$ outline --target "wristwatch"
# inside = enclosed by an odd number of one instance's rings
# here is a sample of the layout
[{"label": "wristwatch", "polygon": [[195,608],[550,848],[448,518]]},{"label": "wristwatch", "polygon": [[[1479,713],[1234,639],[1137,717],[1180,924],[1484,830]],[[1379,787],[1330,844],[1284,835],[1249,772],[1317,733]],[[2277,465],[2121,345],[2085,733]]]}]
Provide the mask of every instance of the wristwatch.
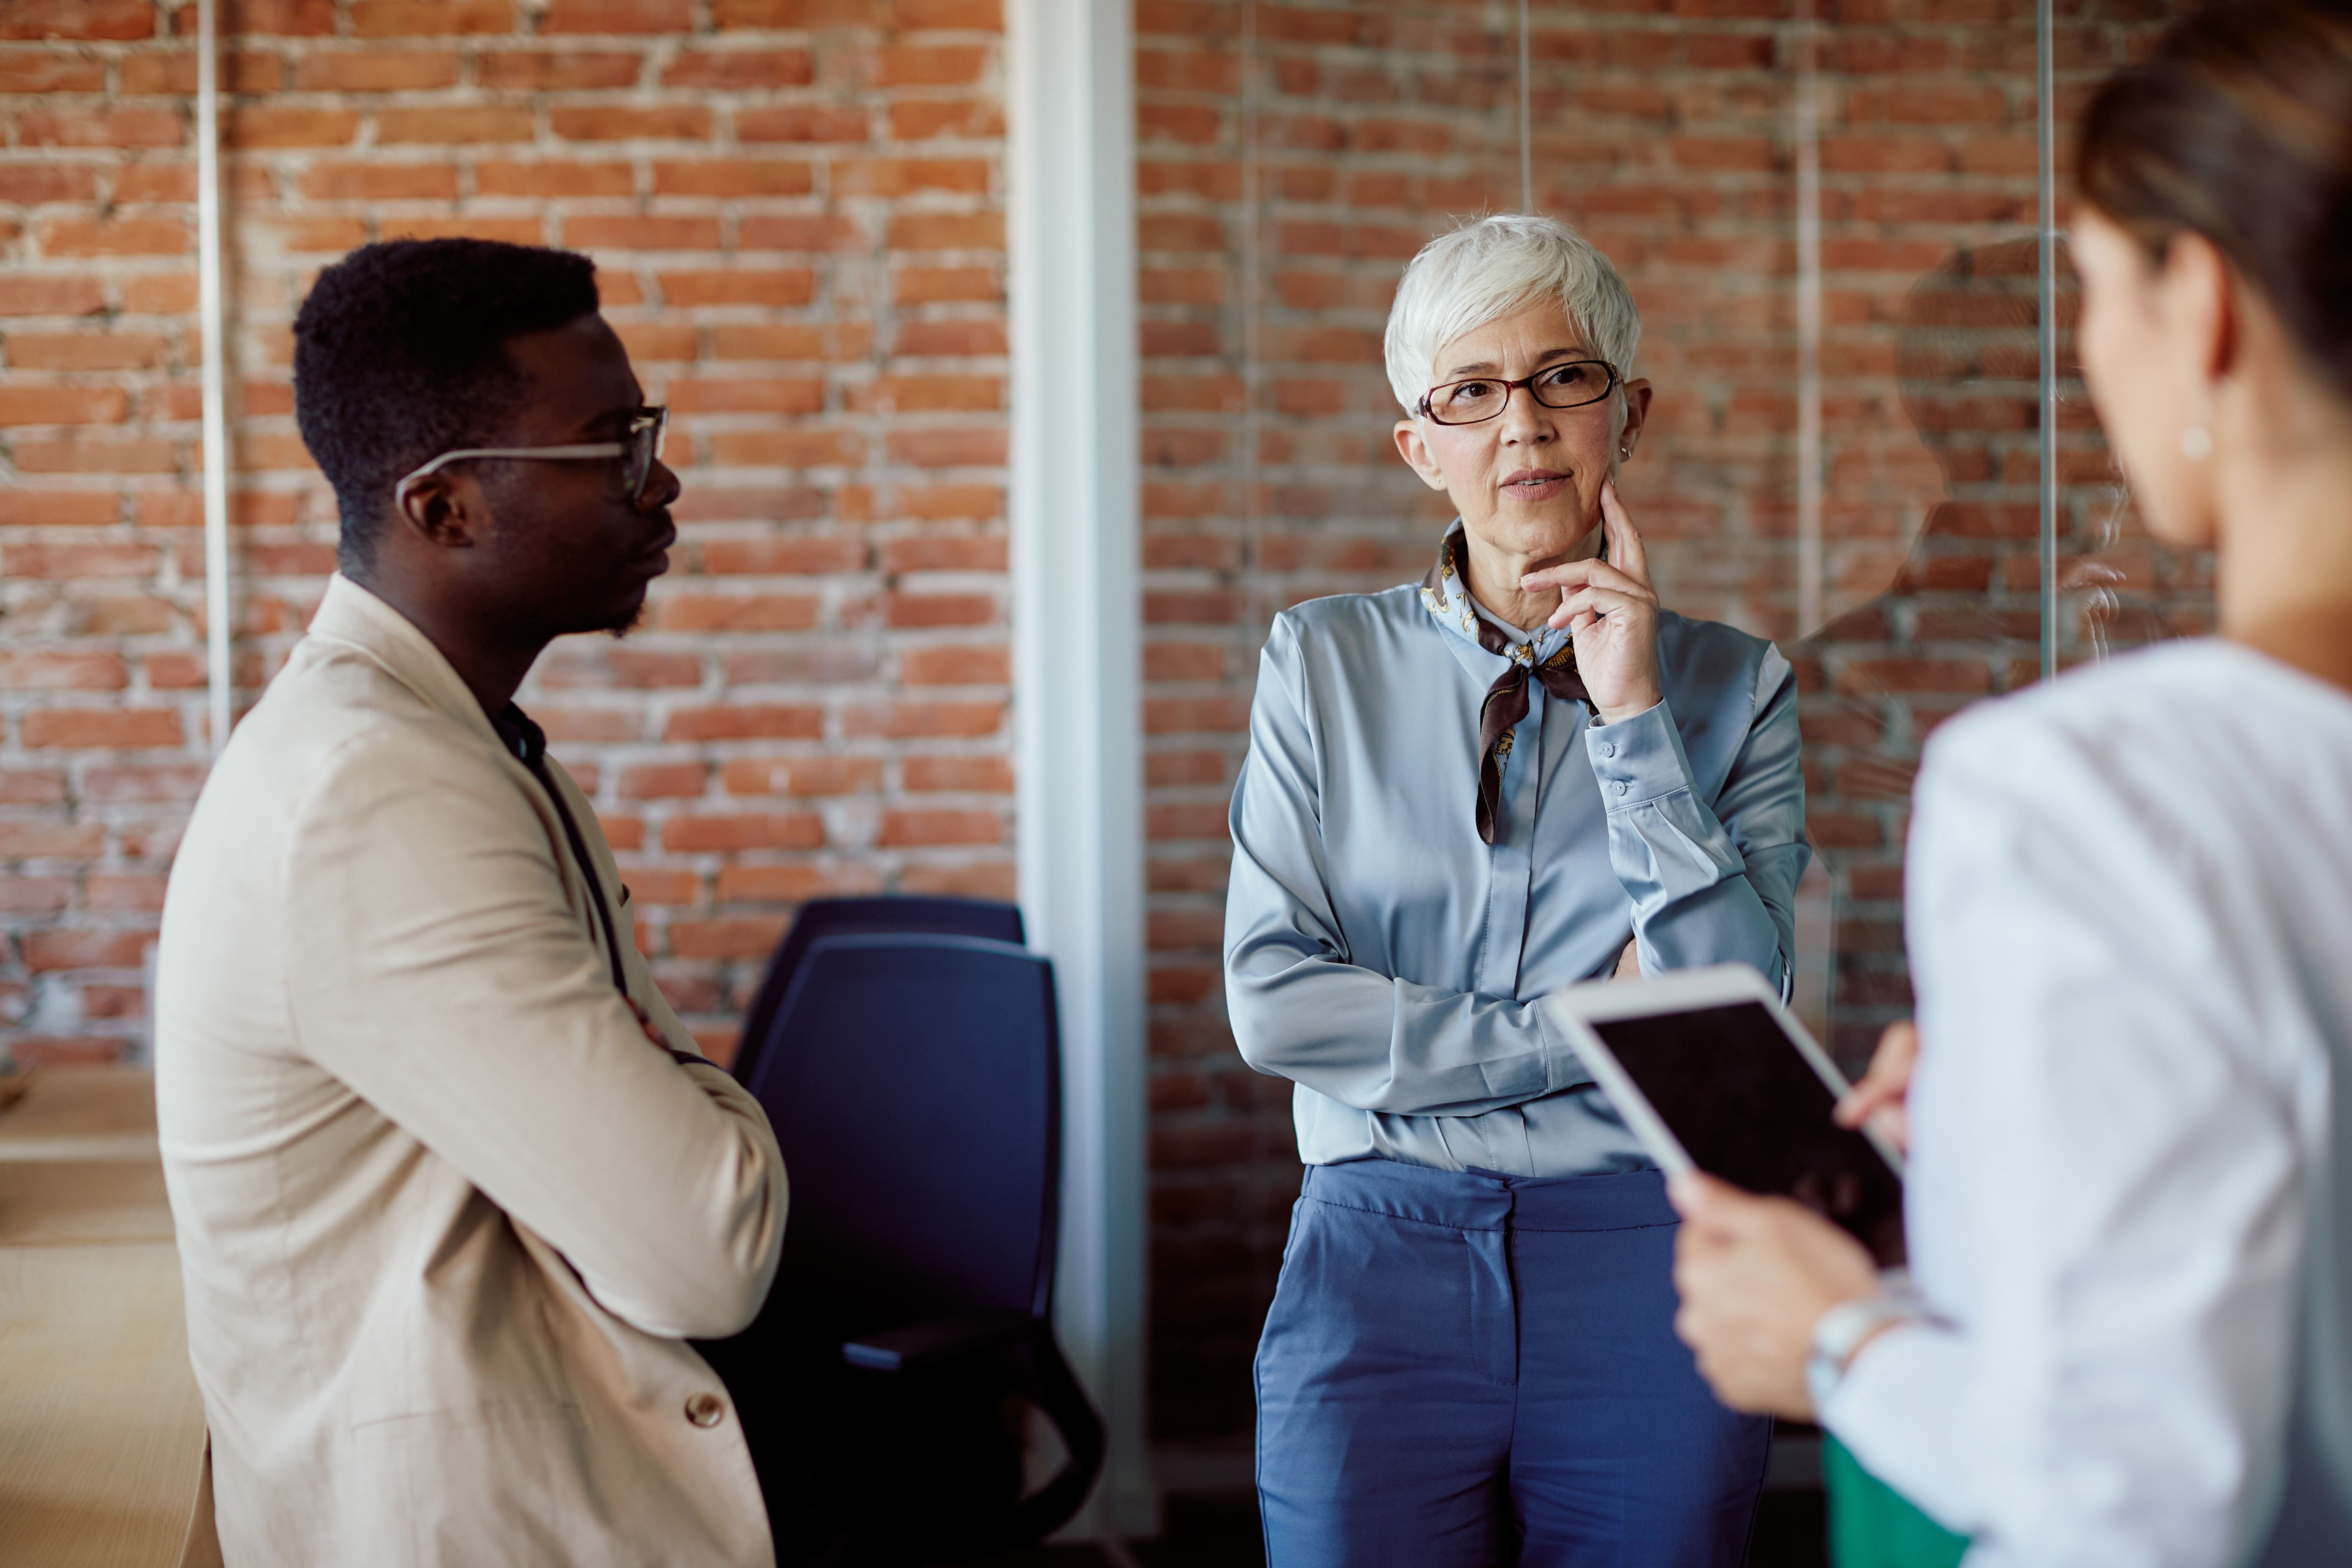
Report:
[{"label": "wristwatch", "polygon": [[1917,1320],[1927,1315],[1924,1303],[1911,1286],[1906,1270],[1891,1270],[1882,1276],[1880,1289],[1873,1294],[1842,1302],[1823,1313],[1813,1326],[1805,1373],[1808,1393],[1818,1420],[1863,1344],[1875,1331],[1885,1325]]}]

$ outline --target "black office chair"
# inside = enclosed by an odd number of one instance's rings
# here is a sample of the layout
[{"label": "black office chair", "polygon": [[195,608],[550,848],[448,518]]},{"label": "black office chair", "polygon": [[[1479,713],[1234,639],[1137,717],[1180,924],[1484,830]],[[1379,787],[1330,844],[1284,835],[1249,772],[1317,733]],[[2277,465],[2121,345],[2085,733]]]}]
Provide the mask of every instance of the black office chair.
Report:
[{"label": "black office chair", "polygon": [[1026,938],[1019,909],[1012,903],[949,897],[876,896],[812,900],[803,905],[777,949],[747,1012],[731,1071],[747,1088],[766,1046],[789,985],[810,945],[830,935],[899,932],[924,932],[969,936],[1023,945]]},{"label": "black office chair", "polygon": [[[761,1320],[741,1336],[701,1347],[735,1394],[766,1491],[781,1562],[800,1564],[908,1564],[950,1562],[1036,1543],[1076,1512],[1101,1468],[1104,1431],[1051,1334],[1060,1158],[1058,1041],[1050,963],[1008,942],[933,933],[821,936],[807,948],[748,1082],[773,1122],[792,1183],[783,1261]],[[1069,1457],[1058,1474],[1024,1496],[1024,1405],[1051,1419]]]}]

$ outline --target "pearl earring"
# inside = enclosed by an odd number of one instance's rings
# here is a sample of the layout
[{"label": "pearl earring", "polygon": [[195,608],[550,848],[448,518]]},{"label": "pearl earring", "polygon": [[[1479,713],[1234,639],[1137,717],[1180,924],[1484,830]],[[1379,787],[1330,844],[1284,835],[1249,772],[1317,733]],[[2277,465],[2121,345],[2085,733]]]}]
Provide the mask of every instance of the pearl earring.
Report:
[{"label": "pearl earring", "polygon": [[2200,393],[2197,421],[2183,428],[2179,437],[2182,452],[2191,462],[2203,462],[2209,458],[2212,450],[2212,440],[2209,425],[2214,416],[2214,399],[2210,388]]}]

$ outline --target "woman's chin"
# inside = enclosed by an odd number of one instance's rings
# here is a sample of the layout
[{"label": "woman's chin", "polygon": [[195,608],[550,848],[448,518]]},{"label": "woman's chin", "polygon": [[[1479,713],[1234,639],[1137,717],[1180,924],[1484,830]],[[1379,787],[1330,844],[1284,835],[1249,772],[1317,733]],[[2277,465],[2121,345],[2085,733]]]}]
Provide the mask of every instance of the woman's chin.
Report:
[{"label": "woman's chin", "polygon": [[1560,505],[1541,507],[1514,506],[1507,500],[1477,531],[1485,543],[1495,549],[1536,562],[1579,558],[1580,547],[1595,539],[1601,521],[1597,498],[1588,505],[1580,497],[1563,497]]}]

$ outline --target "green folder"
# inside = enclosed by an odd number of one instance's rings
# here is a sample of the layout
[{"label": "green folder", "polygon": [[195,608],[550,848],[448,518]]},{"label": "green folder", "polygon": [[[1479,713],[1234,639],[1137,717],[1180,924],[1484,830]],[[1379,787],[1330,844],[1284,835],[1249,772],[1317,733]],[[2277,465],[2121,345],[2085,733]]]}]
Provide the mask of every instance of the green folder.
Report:
[{"label": "green folder", "polygon": [[1823,1471],[1828,1498],[1830,1560],[1833,1568],[1957,1568],[1969,1546],[1969,1540],[1945,1530],[1889,1486],[1866,1471],[1843,1445],[1824,1434]]}]

